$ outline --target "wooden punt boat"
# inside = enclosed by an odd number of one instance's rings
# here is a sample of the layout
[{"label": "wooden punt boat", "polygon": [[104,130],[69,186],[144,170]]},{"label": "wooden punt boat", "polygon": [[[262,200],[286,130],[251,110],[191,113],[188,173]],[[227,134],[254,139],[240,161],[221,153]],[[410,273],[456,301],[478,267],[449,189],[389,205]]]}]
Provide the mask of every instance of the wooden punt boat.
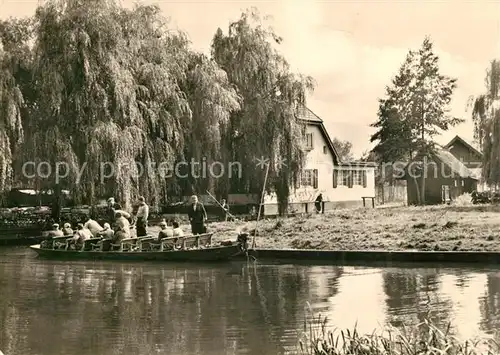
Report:
[{"label": "wooden punt boat", "polygon": [[247,247],[247,234],[239,235],[236,241],[223,242],[218,245],[212,245],[213,232],[201,235],[167,238],[158,242],[156,238],[150,237],[124,239],[118,244],[111,244],[109,240],[104,240],[100,238],[92,238],[86,241],[79,250],[70,249],[69,237],[57,237],[41,244],[31,245],[30,249],[36,252],[39,257],[54,259],[107,260],[127,260],[152,261],[156,260],[167,261],[226,261],[246,253]]}]

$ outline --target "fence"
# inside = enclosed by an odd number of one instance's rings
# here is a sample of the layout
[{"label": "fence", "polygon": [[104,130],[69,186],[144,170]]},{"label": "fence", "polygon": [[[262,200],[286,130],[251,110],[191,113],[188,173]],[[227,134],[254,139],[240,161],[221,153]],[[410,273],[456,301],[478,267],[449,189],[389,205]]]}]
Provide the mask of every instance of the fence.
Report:
[{"label": "fence", "polygon": [[376,185],[376,204],[382,205],[392,203],[398,203],[407,204],[407,190],[406,181],[396,181],[391,184],[386,182],[382,185]]}]

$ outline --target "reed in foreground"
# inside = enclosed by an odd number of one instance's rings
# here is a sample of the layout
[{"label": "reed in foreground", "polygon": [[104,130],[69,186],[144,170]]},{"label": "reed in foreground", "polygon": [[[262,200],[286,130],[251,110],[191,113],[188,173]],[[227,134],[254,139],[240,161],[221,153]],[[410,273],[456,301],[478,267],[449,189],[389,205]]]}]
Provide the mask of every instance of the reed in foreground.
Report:
[{"label": "reed in foreground", "polygon": [[368,335],[359,334],[356,327],[352,330],[335,330],[331,331],[327,329],[327,318],[320,315],[316,316],[312,315],[309,319],[304,322],[304,331],[299,342],[300,355],[366,355],[370,354],[385,355],[407,355],[440,354],[457,355],[500,355],[500,346],[494,340],[461,341],[450,334],[450,326],[445,330],[440,329],[429,321],[425,321],[412,328],[407,327],[397,328],[388,327],[379,333],[375,332]]}]

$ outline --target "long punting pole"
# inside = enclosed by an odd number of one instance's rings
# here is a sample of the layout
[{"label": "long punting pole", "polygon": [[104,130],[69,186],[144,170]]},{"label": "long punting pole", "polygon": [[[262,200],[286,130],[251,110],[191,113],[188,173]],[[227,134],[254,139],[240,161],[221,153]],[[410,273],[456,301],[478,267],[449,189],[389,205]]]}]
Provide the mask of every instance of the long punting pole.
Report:
[{"label": "long punting pole", "polygon": [[[214,196],[207,190],[206,191],[211,198],[224,210],[225,210],[224,208]],[[236,217],[230,213],[228,212],[230,211],[226,211],[227,214],[233,218],[236,219]]]},{"label": "long punting pole", "polygon": [[256,226],[254,231],[254,235],[252,245],[252,249],[256,248],[255,247],[255,238],[257,234],[258,226],[258,221],[259,223],[262,208],[267,181],[269,169],[270,167],[270,163],[268,163],[267,166],[264,182],[260,203],[259,207],[258,214],[256,222]]}]

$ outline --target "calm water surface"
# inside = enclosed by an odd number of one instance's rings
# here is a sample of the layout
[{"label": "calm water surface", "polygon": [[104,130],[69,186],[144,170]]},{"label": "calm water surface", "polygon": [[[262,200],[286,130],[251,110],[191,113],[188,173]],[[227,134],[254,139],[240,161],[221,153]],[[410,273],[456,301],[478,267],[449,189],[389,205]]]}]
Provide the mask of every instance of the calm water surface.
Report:
[{"label": "calm water surface", "polygon": [[219,265],[99,262],[57,262],[38,259],[26,248],[0,248],[0,349],[7,355],[91,355],[131,354],[208,355],[240,354],[271,355],[293,353],[306,315],[306,305],[308,300],[314,310],[328,316],[331,327],[351,327],[357,322],[359,331],[369,332],[386,324],[414,324],[427,314],[442,324],[452,321],[454,334],[463,338],[488,335],[498,338],[493,331],[500,328],[500,270],[493,267],[472,268],[357,267],[286,265],[236,263]]}]

